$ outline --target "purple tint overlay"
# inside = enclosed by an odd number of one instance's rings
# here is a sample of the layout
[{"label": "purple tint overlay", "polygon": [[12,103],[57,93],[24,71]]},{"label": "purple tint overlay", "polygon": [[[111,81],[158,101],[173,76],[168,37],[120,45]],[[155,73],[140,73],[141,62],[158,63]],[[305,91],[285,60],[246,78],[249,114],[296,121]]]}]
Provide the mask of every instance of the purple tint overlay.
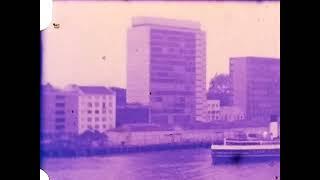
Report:
[{"label": "purple tint overlay", "polygon": [[[68,103],[71,98],[76,98],[81,95],[65,93],[60,91],[54,92],[59,95],[46,94],[42,104],[44,108],[41,120],[46,125],[40,130],[49,130],[52,136],[43,135],[41,151],[45,156],[62,157],[80,157],[84,156],[113,155],[117,153],[143,152],[145,159],[137,165],[136,160],[130,162],[129,158],[135,158],[136,154],[110,162],[100,162],[109,158],[103,157],[98,157],[98,165],[111,166],[107,169],[92,171],[90,176],[85,170],[76,168],[71,170],[77,172],[78,178],[91,177],[96,174],[102,178],[111,177],[112,171],[118,169],[113,164],[121,164],[121,170],[115,174],[122,175],[124,169],[129,171],[135,168],[153,168],[158,173],[137,174],[133,173],[117,179],[124,179],[137,175],[132,179],[141,179],[141,175],[150,179],[164,178],[168,179],[172,178],[191,179],[197,176],[224,179],[233,179],[228,173],[212,173],[211,159],[209,149],[210,145],[227,137],[240,133],[261,135],[269,131],[269,120],[278,121],[280,114],[279,74],[280,70],[272,61],[280,60],[260,57],[243,57],[246,59],[245,65],[235,65],[230,61],[230,72],[232,84],[229,88],[232,92],[232,103],[227,106],[209,109],[209,103],[206,97],[207,40],[206,32],[201,29],[199,23],[191,27],[190,23],[184,21],[164,19],[160,21],[149,19],[149,23],[133,24],[128,32],[127,45],[127,89],[82,86],[78,86],[82,93],[89,95],[85,100],[73,101],[72,106]],[[93,94],[115,94],[116,104],[111,105],[114,107],[116,128],[111,126],[107,130],[99,131],[99,127],[106,127],[106,123],[101,126],[100,122],[110,122],[109,117],[100,118],[94,116],[111,111],[96,110],[93,101],[90,105],[85,101]],[[230,172],[238,172],[240,176],[249,176],[240,173],[244,171],[231,168]],[[269,171],[265,176],[267,180],[277,173]],[[228,166],[219,166],[225,168],[239,166],[246,167],[244,163]],[[189,165],[189,171],[174,172],[171,170],[184,169]],[[217,88],[220,95],[214,97],[227,97],[231,94],[226,95]],[[170,150],[168,154],[160,155],[160,150]],[[201,173],[191,170],[196,168],[207,171]],[[206,148],[205,152],[198,153],[197,148]],[[84,113],[89,116],[85,118],[76,117]],[[86,166],[91,163],[89,157],[84,164]],[[70,163],[70,158],[60,163],[65,164]],[[183,151],[184,147],[193,149],[187,152]],[[45,106],[52,100],[53,106]],[[53,168],[63,169],[55,164]],[[215,118],[208,119],[213,113]],[[258,125],[250,126],[257,121]],[[81,127],[87,129],[80,132]],[[194,167],[194,161],[199,163]],[[246,118],[232,118],[241,116]],[[250,179],[264,179],[254,177]],[[266,168],[263,164],[260,169]],[[110,106],[106,103],[103,107]],[[255,174],[250,170],[249,174]]]}]

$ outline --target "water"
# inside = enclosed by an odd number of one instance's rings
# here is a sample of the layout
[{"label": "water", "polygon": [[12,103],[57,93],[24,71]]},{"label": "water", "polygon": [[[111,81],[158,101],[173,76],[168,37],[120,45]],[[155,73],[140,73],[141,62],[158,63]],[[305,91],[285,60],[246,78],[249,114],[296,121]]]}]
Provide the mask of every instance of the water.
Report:
[{"label": "water", "polygon": [[204,149],[190,149],[188,150],[162,151],[158,152],[151,152],[101,157],[75,158],[71,158],[53,159],[55,158],[44,159],[43,164],[43,169],[48,173],[52,180],[274,180],[275,176],[279,176],[280,172],[280,162],[271,162],[257,163],[234,165],[230,164],[226,165],[212,165],[210,150]]}]

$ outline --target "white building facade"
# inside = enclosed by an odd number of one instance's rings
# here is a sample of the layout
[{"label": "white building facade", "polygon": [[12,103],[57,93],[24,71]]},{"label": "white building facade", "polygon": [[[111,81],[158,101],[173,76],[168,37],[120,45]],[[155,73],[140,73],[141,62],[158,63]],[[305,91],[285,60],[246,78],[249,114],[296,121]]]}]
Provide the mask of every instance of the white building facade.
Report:
[{"label": "white building facade", "polygon": [[230,121],[245,120],[245,114],[239,107],[233,106],[221,106],[220,108],[220,112],[219,114],[220,118],[218,119],[226,121]]},{"label": "white building facade", "polygon": [[207,122],[215,121],[220,119],[220,100],[207,100],[207,110],[208,108],[207,114],[208,112],[207,118]]},{"label": "white building facade", "polygon": [[80,134],[88,130],[93,131],[105,132],[106,131],[115,128],[116,124],[116,98],[115,93],[111,90],[105,87],[101,86],[73,86],[70,90],[76,91],[78,95],[77,97],[78,115],[78,133]]}]

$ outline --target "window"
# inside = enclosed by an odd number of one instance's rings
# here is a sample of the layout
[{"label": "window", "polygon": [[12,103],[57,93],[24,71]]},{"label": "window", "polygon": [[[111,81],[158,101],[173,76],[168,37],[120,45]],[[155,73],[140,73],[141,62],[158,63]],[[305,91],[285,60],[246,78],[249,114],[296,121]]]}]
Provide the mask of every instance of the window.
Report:
[{"label": "window", "polygon": [[89,102],[88,105],[88,107],[92,107],[92,103]]},{"label": "window", "polygon": [[65,119],[63,118],[56,118],[56,122],[65,122]]},{"label": "window", "polygon": [[95,96],[94,95],[95,99],[99,99],[99,96]]},{"label": "window", "polygon": [[89,96],[88,95],[88,99],[91,99],[93,97]]},{"label": "window", "polygon": [[89,125],[86,127],[91,130],[93,128],[91,127],[93,126]]},{"label": "window", "polygon": [[102,96],[102,99],[106,99],[106,96]]},{"label": "window", "polygon": [[55,114],[60,115],[64,115],[65,113],[66,112],[59,110],[61,111],[56,111]]},{"label": "window", "polygon": [[105,114],[106,112],[106,110],[104,108],[102,111],[102,114]]},{"label": "window", "polygon": [[66,127],[63,125],[58,125],[54,128],[56,128],[56,130],[62,130]]},{"label": "window", "polygon": [[103,121],[105,122],[106,121],[106,117],[103,117],[102,120]]},{"label": "window", "polygon": [[99,125],[95,125],[95,129],[99,129]]},{"label": "window", "polygon": [[110,101],[109,103],[109,107],[112,107],[112,103]]},{"label": "window", "polygon": [[87,122],[89,122],[93,121],[92,120],[91,116],[90,118],[89,116],[87,120],[89,121]]},{"label": "window", "polygon": [[95,110],[95,114],[99,114],[99,110]]},{"label": "window", "polygon": [[102,104],[103,109],[104,108],[106,107],[106,103],[104,101]]},{"label": "window", "polygon": [[103,126],[103,129],[107,128],[106,127],[105,123]]},{"label": "window", "polygon": [[56,103],[56,107],[65,107],[65,103]]},{"label": "window", "polygon": [[108,110],[108,114],[109,112],[111,115],[112,111],[113,110]]},{"label": "window", "polygon": [[88,114],[92,114],[92,111],[90,110],[87,111]]},{"label": "window", "polygon": [[94,103],[95,107],[99,107],[99,102],[96,102]]},{"label": "window", "polygon": [[98,117],[95,117],[95,120],[96,122],[100,120],[99,119]]},{"label": "window", "polygon": [[61,100],[65,99],[65,96],[61,95],[56,95],[56,99],[60,99]]}]

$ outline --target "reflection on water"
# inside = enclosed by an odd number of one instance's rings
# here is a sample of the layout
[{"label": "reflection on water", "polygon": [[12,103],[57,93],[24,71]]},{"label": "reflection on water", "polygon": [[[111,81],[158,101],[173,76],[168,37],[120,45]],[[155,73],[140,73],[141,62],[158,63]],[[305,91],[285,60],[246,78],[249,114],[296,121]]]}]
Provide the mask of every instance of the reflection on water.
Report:
[{"label": "reflection on water", "polygon": [[157,152],[151,152],[103,157],[75,158],[51,159],[44,159],[43,163],[43,167],[52,179],[53,180],[137,180],[194,180],[274,180],[275,176],[279,176],[280,172],[279,162],[269,162],[234,165],[229,164],[221,165],[212,165],[210,150],[204,149],[190,149],[188,150],[165,151]]}]

